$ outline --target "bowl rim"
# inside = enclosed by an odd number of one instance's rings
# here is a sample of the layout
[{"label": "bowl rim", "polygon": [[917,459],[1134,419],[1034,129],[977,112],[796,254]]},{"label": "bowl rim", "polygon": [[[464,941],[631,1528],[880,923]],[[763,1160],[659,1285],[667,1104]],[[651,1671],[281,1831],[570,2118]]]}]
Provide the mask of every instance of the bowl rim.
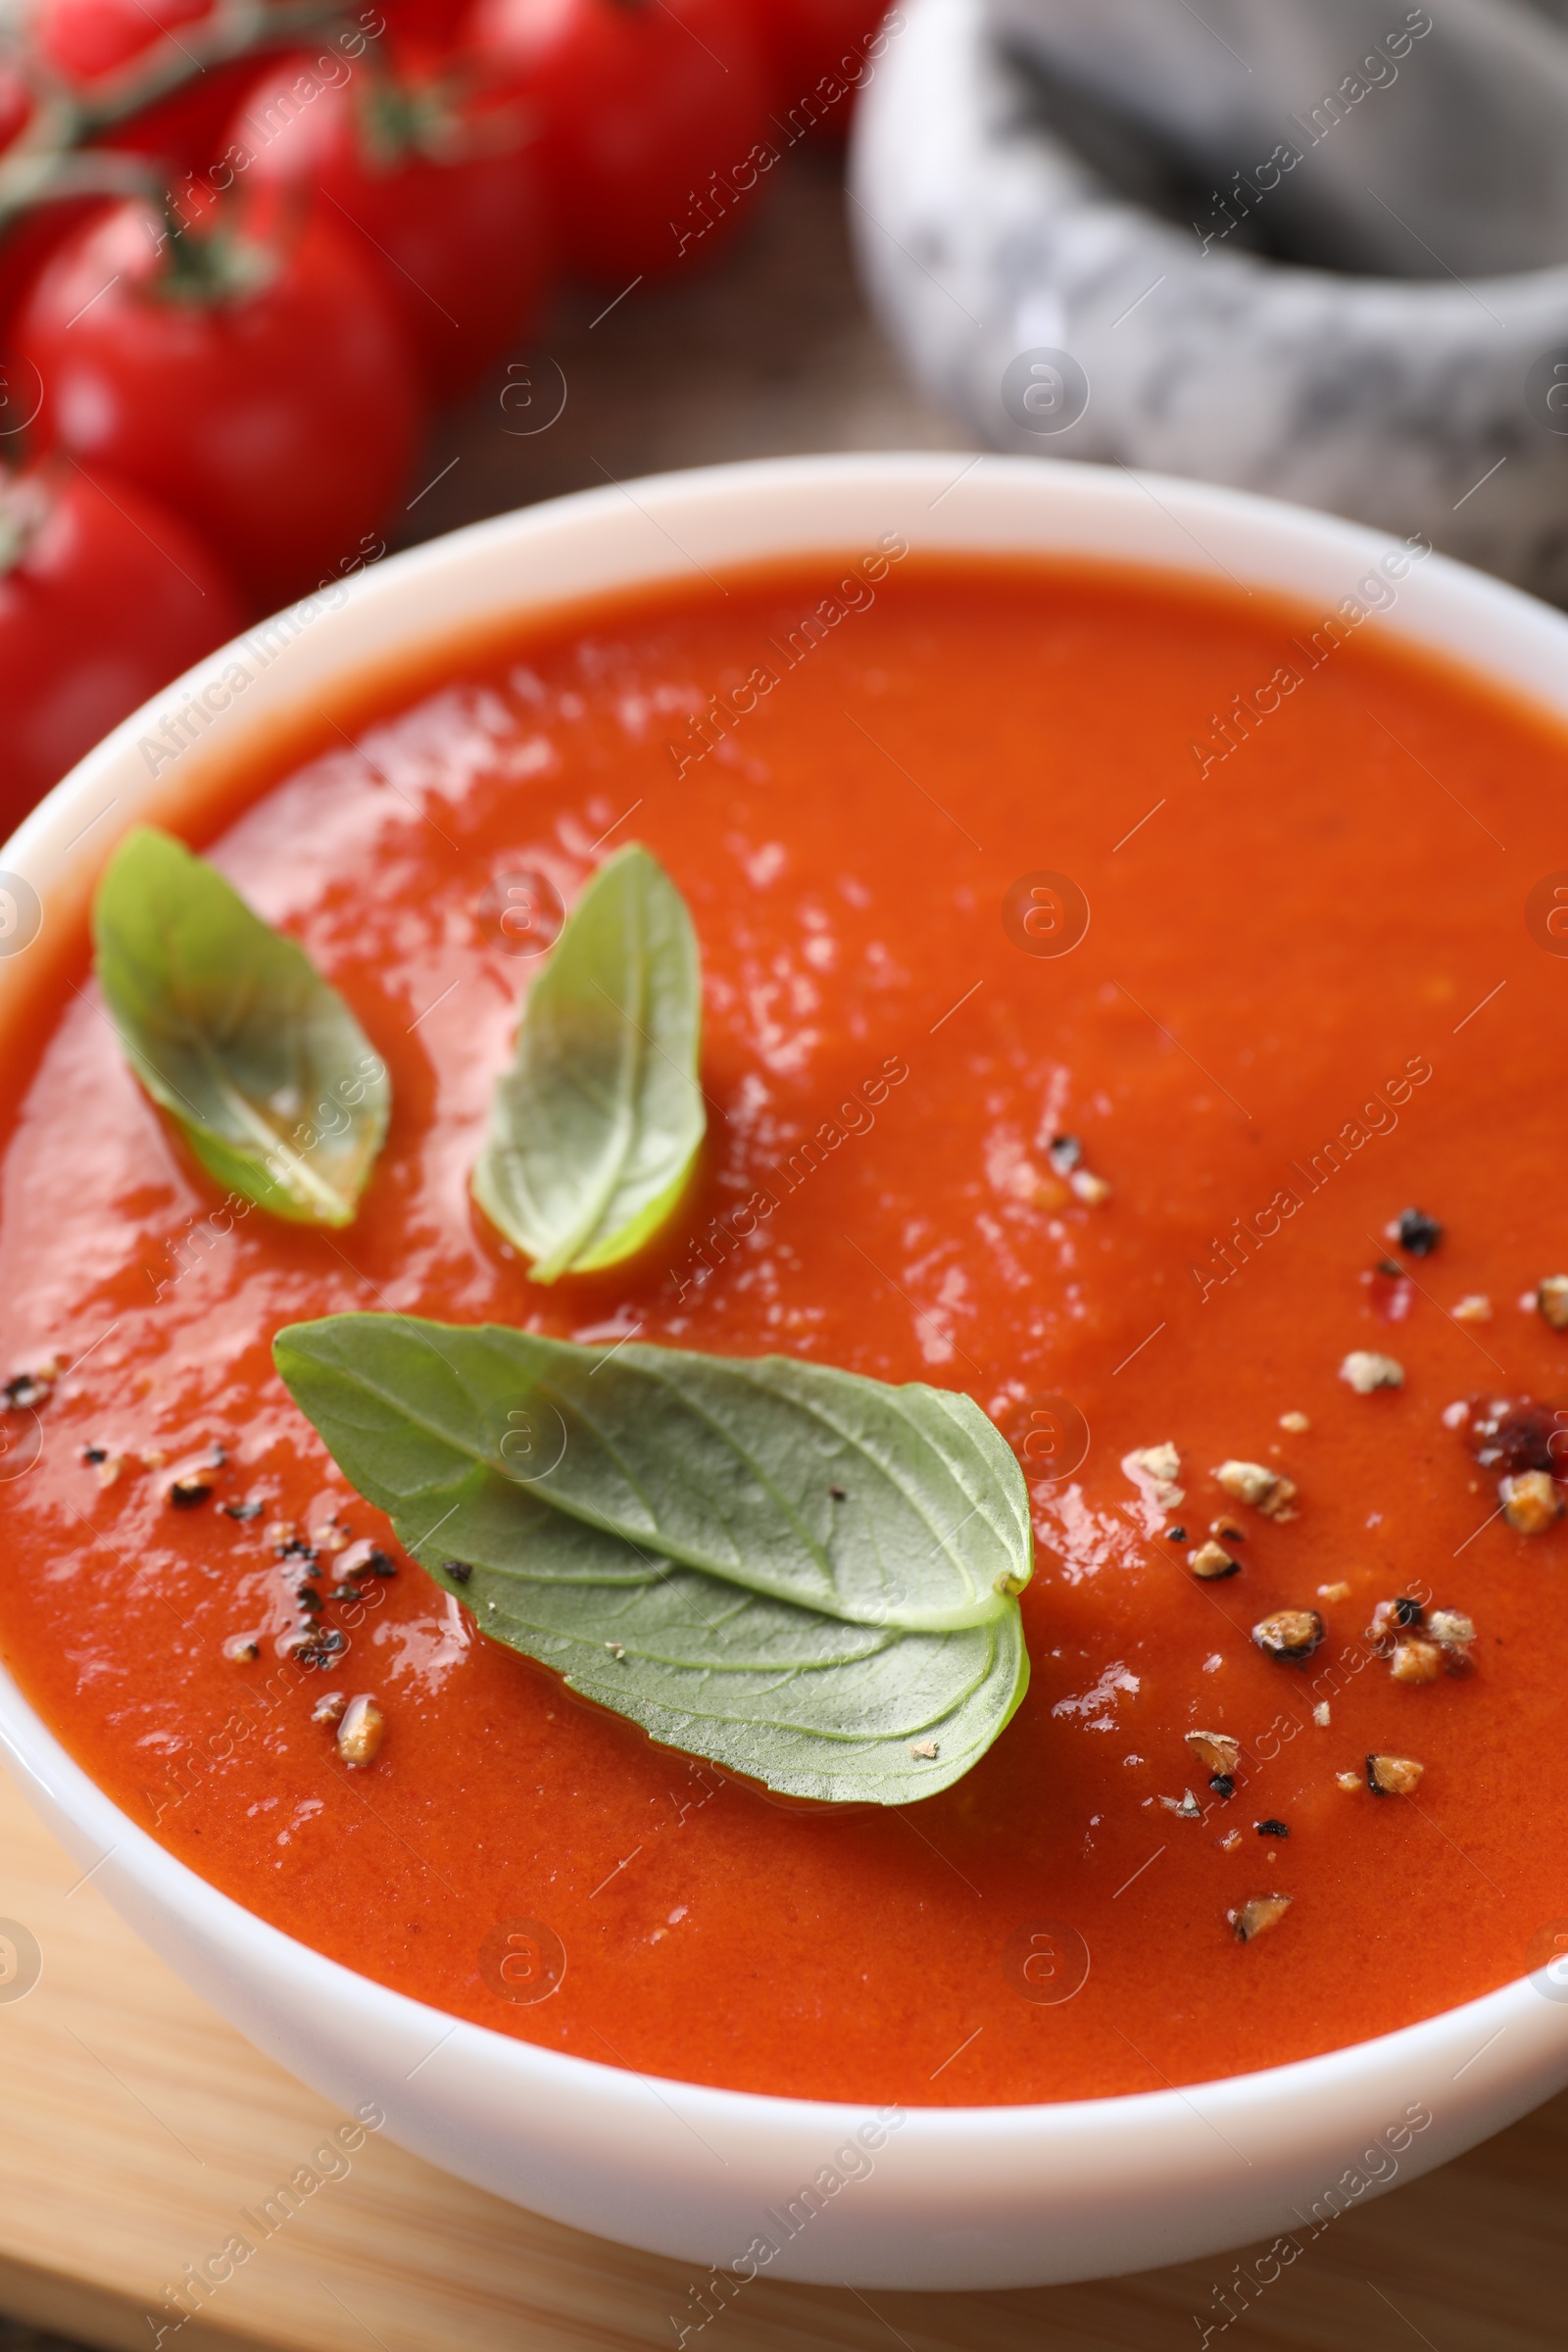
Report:
[{"label": "bowl rim", "polygon": [[[754,519],[742,564],[845,554],[853,533],[799,524],[812,498],[832,512],[883,502],[901,514],[960,501],[922,551],[1086,556],[1197,578],[1235,573],[1213,543],[1243,563],[1254,558],[1253,585],[1301,600],[1307,576],[1355,578],[1409,542],[1258,495],[1119,467],[956,452],[846,453],[713,466],[582,491],[486,519],[396,555],[349,579],[330,622],[302,639],[318,658],[301,665],[285,710],[303,706],[335,624],[358,618],[344,645],[368,641],[396,608],[413,608],[464,572],[626,517],[625,500],[665,541],[600,592],[614,594],[682,575],[670,551],[703,566],[665,526],[672,519],[700,537],[746,502],[770,515],[775,536],[765,545]],[[636,2132],[649,2088],[677,2114],[758,2129],[789,2148],[805,2124],[816,2147],[865,2115],[864,2104],[696,2083],[552,2049],[431,2006],[327,1957],[214,1886],[116,1806],[41,1719],[0,1659],[0,1752],[31,1800],[142,1927],[161,1913],[330,2010],[346,1997],[402,2047],[454,2046],[516,2091],[559,2089]],[[1457,2064],[1456,2081],[1506,2033],[1516,2081],[1568,2067],[1568,2004],[1545,2000],[1527,1975],[1430,2017],[1293,2062],[1158,2089],[1054,2101],[907,2108],[900,2143],[944,2152],[1106,2137],[1127,2146],[1194,2115],[1259,2124],[1305,2101],[1337,2109],[1364,2076],[1419,2076]],[[1371,618],[1568,723],[1568,618],[1521,592],[1425,549],[1395,605]],[[94,874],[121,832],[170,797],[136,777],[135,753],[165,711],[254,652],[255,628],[205,660],[117,728],[62,780],[0,850],[0,872],[60,881],[74,929]],[[204,779],[232,761],[232,748],[194,764],[171,805],[197,806]],[[555,589],[519,601],[519,619],[583,601]],[[16,961],[0,965],[0,1025],[14,1016]],[[363,650],[326,664],[348,681],[371,664]],[[1296,586],[1265,575],[1289,561]],[[1086,528],[1113,544],[1085,545]],[[119,805],[120,826],[100,823]],[[1036,527],[1014,529],[1023,510]]]}]

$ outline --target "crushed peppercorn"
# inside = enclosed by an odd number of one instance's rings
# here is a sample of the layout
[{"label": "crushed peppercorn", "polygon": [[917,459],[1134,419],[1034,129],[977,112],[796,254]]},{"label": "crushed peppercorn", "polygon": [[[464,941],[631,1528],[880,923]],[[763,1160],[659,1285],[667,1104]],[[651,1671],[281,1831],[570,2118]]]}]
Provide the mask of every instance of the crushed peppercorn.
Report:
[{"label": "crushed peppercorn", "polygon": [[471,1580],[473,1569],[471,1564],[458,1560],[449,1559],[443,1563],[444,1572],[455,1582],[461,1585],[466,1585]]},{"label": "crushed peppercorn", "polygon": [[1544,1278],[1538,1285],[1536,1298],[1539,1311],[1551,1328],[1559,1331],[1568,1330],[1568,1276],[1556,1275]]},{"label": "crushed peppercorn", "polygon": [[367,1694],[359,1694],[349,1700],[339,1723],[336,1736],[337,1754],[350,1769],[362,1768],[373,1762],[381,1747],[385,1731],[385,1717],[374,1699]]},{"label": "crushed peppercorn", "polygon": [[1193,1789],[1187,1788],[1179,1800],[1165,1795],[1160,1796],[1159,1803],[1165,1809],[1184,1819],[1197,1820],[1201,1818],[1201,1807]]},{"label": "crushed peppercorn", "polygon": [[1217,1466],[1212,1474],[1223,1491],[1236,1499],[1259,1510],[1262,1515],[1278,1520],[1296,1516],[1290,1507],[1298,1493],[1295,1482],[1261,1464],[1231,1458]]},{"label": "crushed peppercorn", "polygon": [[1420,1603],[1407,1596],[1376,1602],[1366,1636],[1382,1655],[1388,1655],[1398,1636],[1410,1629],[1421,1627],[1423,1620],[1423,1611]]},{"label": "crushed peppercorn", "polygon": [[1180,1484],[1181,1464],[1179,1449],[1169,1441],[1130,1450],[1122,1459],[1122,1470],[1135,1484],[1148,1483],[1153,1487],[1153,1499],[1164,1509],[1178,1508],[1185,1496]]},{"label": "crushed peppercorn", "polygon": [[1193,1574],[1201,1581],[1215,1581],[1227,1578],[1239,1572],[1241,1563],[1214,1541],[1207,1541],[1189,1554],[1189,1565]]},{"label": "crushed peppercorn", "polygon": [[1563,1503],[1553,1479],[1544,1470],[1530,1470],[1511,1477],[1504,1477],[1499,1483],[1503,1515],[1509,1526],[1517,1532],[1528,1535],[1542,1534],[1563,1515]]},{"label": "crushed peppercorn", "polygon": [[1433,1253],[1442,1242],[1445,1230],[1440,1222],[1415,1206],[1402,1211],[1390,1230],[1390,1238],[1409,1254],[1424,1257]]},{"label": "crushed peppercorn", "polygon": [[1285,1822],[1275,1817],[1268,1817],[1254,1823],[1254,1831],[1260,1836],[1286,1839],[1291,1835],[1289,1827]]},{"label": "crushed peppercorn", "polygon": [[1382,1795],[1411,1795],[1423,1778],[1425,1766],[1411,1759],[1383,1754],[1368,1753],[1365,1760],[1366,1782],[1373,1792]]},{"label": "crushed peppercorn", "polygon": [[1266,1653],[1283,1659],[1303,1660],[1311,1655],[1324,1639],[1325,1629],[1322,1618],[1315,1610],[1287,1610],[1273,1612],[1251,1628],[1251,1640]]},{"label": "crushed peppercorn", "polygon": [[364,1576],[391,1576],[396,1574],[395,1566],[383,1551],[368,1539],[361,1539],[334,1557],[331,1567],[332,1578],[339,1583],[354,1581]]},{"label": "crushed peppercorn", "polygon": [[1395,1643],[1390,1662],[1390,1672],[1395,1681],[1407,1685],[1421,1685],[1435,1681],[1444,1670],[1444,1653],[1436,1643],[1418,1637],[1407,1637]]},{"label": "crushed peppercorn", "polygon": [[306,1668],[330,1667],[347,1646],[344,1635],[336,1629],[318,1622],[314,1622],[287,1639],[281,1646],[282,1653]]},{"label": "crushed peppercorn", "polygon": [[1238,1908],[1227,1911],[1226,1917],[1238,1941],[1248,1942],[1279,1924],[1294,1898],[1277,1894],[1251,1898]]}]

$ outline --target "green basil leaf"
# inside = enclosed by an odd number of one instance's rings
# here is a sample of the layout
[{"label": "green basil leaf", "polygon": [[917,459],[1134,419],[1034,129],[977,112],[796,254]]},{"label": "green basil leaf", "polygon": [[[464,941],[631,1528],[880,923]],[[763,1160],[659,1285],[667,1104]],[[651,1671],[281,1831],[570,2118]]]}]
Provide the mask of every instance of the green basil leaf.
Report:
[{"label": "green basil leaf", "polygon": [[97,975],[126,1056],[145,1089],[177,1121],[197,1158],[220,1183],[285,1219],[336,1227],[349,1224],[388,1127],[391,1091],[384,1066],[350,1010],[298,946],[263,922],[215,868],[166,833],[143,827],[126,836],[104,874],[93,908]]},{"label": "green basil leaf", "polygon": [[571,1688],[639,1725],[656,1740],[741,1771],[782,1793],[829,1801],[897,1804],[931,1795],[962,1777],[1003,1731],[1028,1687],[1028,1661],[1016,1600],[989,1624],[944,1634],[916,1634],[855,1626],[729,1587],[691,1569],[674,1568],[636,1589],[562,1584],[477,1569],[465,1579],[441,1562],[437,1544],[423,1564],[470,1609],[483,1632],[561,1673]]},{"label": "green basil leaf", "polygon": [[697,1073],[701,1015],[700,966],[695,934],[683,900],[655,858],[634,843],[606,861],[582,892],[527,999],[512,1068],[497,1082],[488,1136],[471,1183],[476,1200],[497,1228],[533,1261],[531,1277],[541,1282],[614,1264],[639,1250],[675,1207],[707,1125]]},{"label": "green basil leaf", "polygon": [[[438,1519],[448,1553],[478,1566],[606,1582],[634,1578],[637,1557],[679,1562],[731,1584],[850,1622],[923,1632],[955,1631],[999,1617],[1031,1573],[1032,1545],[1026,1486],[1013,1453],[968,1396],[916,1384],[895,1387],[813,1362],[781,1358],[732,1359],[630,1343],[596,1348],[496,1326],[454,1327],[397,1314],[339,1314],[278,1333],[273,1360],[355,1488],[391,1516],[414,1549]],[[569,1539],[549,1532],[555,1517],[576,1523]]]},{"label": "green basil leaf", "polygon": [[1030,1575],[1031,1541],[1025,1485],[1013,1454],[970,1399],[914,1384],[898,1389],[820,1365],[776,1358],[723,1359],[650,1347],[587,1348],[496,1327],[459,1328],[397,1315],[348,1314],[281,1330],[273,1344],[277,1370],[354,1486],[391,1518],[405,1546],[472,1611],[482,1631],[560,1672],[573,1688],[642,1726],[654,1739],[759,1778],[779,1791],[824,1799],[902,1803],[952,1785],[999,1736],[1026,1690],[1029,1667],[1015,1593]]}]

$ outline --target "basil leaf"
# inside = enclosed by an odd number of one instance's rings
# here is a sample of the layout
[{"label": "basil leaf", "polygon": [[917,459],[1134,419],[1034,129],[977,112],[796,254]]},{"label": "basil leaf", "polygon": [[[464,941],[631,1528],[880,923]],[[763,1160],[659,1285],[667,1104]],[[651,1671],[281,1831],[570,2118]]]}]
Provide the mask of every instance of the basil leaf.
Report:
[{"label": "basil leaf", "polygon": [[[448,1554],[474,1564],[547,1577],[630,1581],[639,1556],[683,1563],[726,1582],[850,1622],[913,1631],[947,1632],[996,1619],[1030,1576],[1032,1546],[1026,1488],[1014,1455],[969,1397],[916,1384],[897,1388],[824,1365],[783,1358],[732,1359],[629,1343],[607,1350],[495,1326],[468,1328],[374,1313],[334,1316],[279,1332],[273,1357],[288,1387],[359,1492],[390,1515],[413,1549],[438,1519]],[[550,1532],[556,1517],[575,1523],[570,1537]]]},{"label": "basil leaf", "polygon": [[387,1129],[391,1092],[384,1067],[348,1006],[316,970],[301,948],[264,923],[214,867],[164,832],[143,827],[126,836],[102,878],[92,911],[97,973],[124,1054],[149,1095],[174,1117],[200,1163],[220,1183],[284,1219],[337,1227],[349,1224]]},{"label": "basil leaf", "polygon": [[497,1084],[486,1144],[471,1180],[474,1197],[498,1230],[534,1260],[531,1278],[543,1282],[614,1264],[643,1246],[676,1203],[707,1125],[697,1073],[702,1009],[696,934],[680,895],[652,855],[634,843],[602,865],[580,896],[527,1000],[512,1068]]},{"label": "basil leaf", "polygon": [[475,1569],[467,1579],[451,1576],[434,1551],[424,1565],[473,1612],[480,1630],[561,1673],[571,1688],[639,1725],[657,1740],[750,1774],[779,1792],[830,1801],[898,1804],[935,1793],[963,1776],[1003,1731],[1028,1687],[1028,1662],[1016,1601],[992,1623],[946,1634],[915,1634],[854,1626],[722,1585],[691,1569],[673,1569],[635,1590],[559,1584]]},{"label": "basil leaf", "polygon": [[496,1327],[461,1328],[395,1315],[350,1314],[283,1329],[273,1343],[277,1370],[354,1486],[391,1518],[405,1546],[472,1611],[482,1631],[562,1673],[571,1687],[640,1725],[653,1738],[807,1797],[901,1804],[956,1781],[999,1736],[1027,1688],[1028,1663],[1015,1594],[1031,1572],[1027,1494],[1015,1458],[971,1399],[916,1385],[897,1389],[826,1366],[782,1359],[723,1359],[650,1347],[587,1348]]}]

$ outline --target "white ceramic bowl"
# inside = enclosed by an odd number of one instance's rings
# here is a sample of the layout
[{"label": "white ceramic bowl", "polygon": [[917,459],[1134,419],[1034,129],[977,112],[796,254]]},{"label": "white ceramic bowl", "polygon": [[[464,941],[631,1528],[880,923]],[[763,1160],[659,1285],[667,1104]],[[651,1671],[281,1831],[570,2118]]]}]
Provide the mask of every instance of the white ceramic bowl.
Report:
[{"label": "white ceramic bowl", "polygon": [[[72,934],[103,858],[133,820],[197,814],[219,770],[299,704],[449,632],[605,590],[774,556],[865,549],[893,529],[920,550],[1075,552],[1289,591],[1328,611],[1391,547],[1361,528],[1230,491],[1076,465],[921,455],[793,460],[712,468],[591,492],[483,523],[382,564],[301,624],[265,665],[253,637],[218,655],[92,752],[0,853],[0,866],[30,879],[44,906],[44,931],[26,955],[0,961],[0,1023],[18,1019],[27,962]],[[875,2150],[765,2265],[768,2276],[887,2287],[980,2288],[1078,2279],[1169,2263],[1294,2229],[1456,2155],[1568,2082],[1568,1990],[1529,1979],[1403,2031],[1303,2062],[1178,2090],[1052,2105],[910,2110]],[[785,2236],[773,2221],[867,2121],[866,2110],[662,2082],[519,2042],[429,2008],[324,1959],[210,1887],[116,1809],[0,1674],[0,1740],[24,1788],[95,1883],[181,1977],[269,2054],[345,2108],[378,2101],[393,2138],[469,2180],[560,2221],[700,2264],[755,2269],[754,2238]],[[1407,571],[1393,608],[1364,624],[1452,656],[1568,717],[1568,621],[1516,592],[1434,556]],[[154,778],[140,742],[238,662],[250,675],[190,749]],[[1414,2107],[1432,2118],[1390,2164],[1386,2135]]]}]

